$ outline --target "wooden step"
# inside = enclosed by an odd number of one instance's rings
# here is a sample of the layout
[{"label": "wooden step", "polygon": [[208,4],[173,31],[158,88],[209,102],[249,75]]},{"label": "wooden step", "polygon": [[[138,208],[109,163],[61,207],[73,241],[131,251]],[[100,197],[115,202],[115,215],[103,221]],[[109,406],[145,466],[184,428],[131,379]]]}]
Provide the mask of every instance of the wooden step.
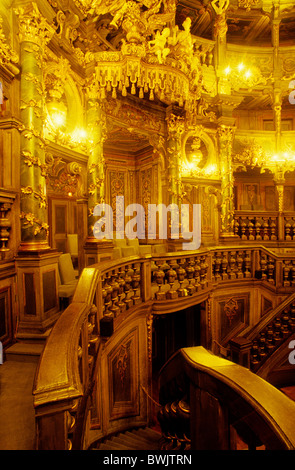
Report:
[{"label": "wooden step", "polygon": [[151,440],[155,441],[159,441],[161,437],[161,433],[158,432],[150,428],[138,428],[140,429],[132,430],[131,432],[136,434],[137,435],[142,436]]},{"label": "wooden step", "polygon": [[101,443],[98,448],[97,450],[131,450],[127,447],[123,446],[115,446],[109,443],[109,440],[108,443]]},{"label": "wooden step", "polygon": [[139,429],[135,429],[119,433],[119,434],[111,437],[103,443],[98,443],[96,447],[93,447],[97,450],[159,450],[159,442],[162,437],[160,433],[149,428],[141,428]]},{"label": "wooden step", "polygon": [[132,442],[124,437],[120,437],[116,436],[111,439],[110,443],[113,442],[117,443],[121,445],[125,446],[130,450],[145,450],[142,444],[137,442],[135,438]]},{"label": "wooden step", "polygon": [[32,362],[38,362],[44,348],[45,343],[39,343],[17,342],[11,346],[6,349],[4,354],[5,360],[9,361]]},{"label": "wooden step", "polygon": [[129,431],[124,433],[124,436],[128,437],[128,438],[136,440],[136,441],[144,446],[145,446],[146,450],[156,450],[157,448],[157,442],[159,441],[153,441],[148,438],[144,438],[144,437],[135,433]]}]

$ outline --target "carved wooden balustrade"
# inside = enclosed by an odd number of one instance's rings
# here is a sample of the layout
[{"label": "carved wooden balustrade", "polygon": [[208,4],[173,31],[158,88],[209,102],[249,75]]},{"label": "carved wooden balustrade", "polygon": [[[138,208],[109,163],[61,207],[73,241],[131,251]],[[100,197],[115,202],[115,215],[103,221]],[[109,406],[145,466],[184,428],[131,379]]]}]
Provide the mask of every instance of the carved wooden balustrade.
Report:
[{"label": "carved wooden balustrade", "polygon": [[[200,303],[207,299],[212,290],[227,284],[240,286],[244,283],[262,283],[275,293],[287,295],[293,291],[295,282],[295,265],[291,254],[278,255],[261,246],[233,247],[207,248],[192,252],[169,253],[139,257],[135,256],[90,266],[82,271],[72,302],[56,323],[49,337],[39,364],[33,392],[36,412],[37,449],[78,449],[85,448],[84,438],[97,418],[96,400],[93,393],[97,385],[101,351],[109,344],[120,326],[141,315],[147,326],[147,316],[153,313],[168,313]],[[264,342],[266,350],[271,351],[270,334],[273,327],[272,343],[276,342],[279,326],[277,316],[272,319],[272,325],[266,324],[264,330],[259,331],[258,345],[260,357],[263,353],[262,344]],[[294,304],[288,304],[288,320],[286,310],[280,314],[280,335],[294,327]],[[126,417],[128,425],[132,425],[132,420],[127,412]],[[148,353],[150,357],[151,338],[148,338]],[[253,352],[257,346],[253,341]],[[253,355],[254,361],[259,357]]]},{"label": "carved wooden balustrade", "polygon": [[254,212],[235,211],[235,234],[238,235],[241,240],[253,242],[254,241],[268,242],[269,241],[275,241],[279,240],[279,233],[278,214],[275,212]]},{"label": "carved wooden balustrade", "polygon": [[249,341],[250,365],[251,370],[258,373],[259,369],[274,352],[295,332],[295,294],[293,294],[285,300],[285,301],[272,311],[270,315],[263,317],[260,321],[251,331],[246,337]]},{"label": "carved wooden balustrade", "polygon": [[187,253],[178,254],[178,256],[173,253],[169,255],[156,258],[154,257],[155,268],[153,271],[152,283],[156,282],[159,291],[153,292],[153,297],[157,300],[171,300],[197,294],[208,288],[211,277],[209,274],[210,265],[209,252],[203,251],[195,253],[191,252]]},{"label": "carved wooden balustrade", "polygon": [[243,242],[261,242],[264,244],[284,242],[287,243],[291,243],[295,241],[295,214],[286,212],[284,213],[272,212],[262,211],[264,212],[254,211],[235,211],[235,215],[234,217],[235,223],[234,227],[235,233]]}]

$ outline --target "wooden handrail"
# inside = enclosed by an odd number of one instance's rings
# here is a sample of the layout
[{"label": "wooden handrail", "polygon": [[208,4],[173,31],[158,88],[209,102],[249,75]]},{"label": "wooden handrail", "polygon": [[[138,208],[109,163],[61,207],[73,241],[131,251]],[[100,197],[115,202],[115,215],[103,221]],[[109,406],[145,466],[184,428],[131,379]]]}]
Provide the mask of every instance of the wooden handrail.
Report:
[{"label": "wooden handrail", "polygon": [[190,398],[191,436],[192,449],[204,450],[213,449],[211,450],[231,449],[230,426],[244,427],[251,431],[268,450],[276,449],[295,450],[294,426],[295,420],[295,403],[280,391],[249,370],[225,359],[216,356],[201,347],[184,348],[174,355],[162,369],[160,375],[160,388],[169,388],[169,383],[176,379],[180,372],[184,373],[190,382],[189,394]]}]

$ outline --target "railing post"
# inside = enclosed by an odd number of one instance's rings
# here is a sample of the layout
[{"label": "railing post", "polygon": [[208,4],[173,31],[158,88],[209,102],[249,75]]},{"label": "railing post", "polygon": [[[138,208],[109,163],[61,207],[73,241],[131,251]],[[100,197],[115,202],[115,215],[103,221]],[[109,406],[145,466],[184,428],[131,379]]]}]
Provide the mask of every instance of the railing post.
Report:
[{"label": "railing post", "polygon": [[190,391],[190,405],[191,427],[191,446],[192,450],[230,450],[231,448],[230,427],[227,407],[221,405],[220,401],[205,390],[198,388],[191,384]]},{"label": "railing post", "polygon": [[145,302],[149,301],[152,297],[151,292],[151,259],[147,259],[141,263],[141,285],[142,301]]},{"label": "railing post", "polygon": [[282,287],[283,283],[283,261],[276,259],[275,262],[275,284],[276,288]]},{"label": "railing post", "polygon": [[283,212],[279,212],[278,215],[278,240],[280,241],[284,241],[285,239],[285,227],[284,218],[284,214]]},{"label": "railing post", "polygon": [[230,346],[230,353],[231,361],[249,369],[250,369],[250,353],[252,345],[252,341],[242,337],[238,337],[230,340],[229,344]]}]

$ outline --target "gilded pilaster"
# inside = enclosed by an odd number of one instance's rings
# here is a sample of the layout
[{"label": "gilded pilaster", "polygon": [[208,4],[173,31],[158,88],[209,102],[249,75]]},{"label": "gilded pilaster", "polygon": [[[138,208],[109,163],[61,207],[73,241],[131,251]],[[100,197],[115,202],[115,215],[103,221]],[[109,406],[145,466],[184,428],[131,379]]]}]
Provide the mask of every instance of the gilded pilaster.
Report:
[{"label": "gilded pilaster", "polygon": [[230,237],[234,236],[234,183],[233,170],[231,160],[232,149],[234,134],[234,128],[222,125],[218,128],[219,151],[220,159],[221,181],[221,192],[222,196],[221,211],[221,237]]},{"label": "gilded pilaster", "polygon": [[20,59],[22,72],[21,79],[21,117],[22,125],[20,129],[21,135],[21,250],[32,250],[48,248],[48,224],[47,207],[46,186],[45,143],[43,137],[44,111],[44,91],[42,61],[46,45],[54,32],[33,2],[23,8],[19,8],[16,12],[19,22],[19,35],[21,55]]},{"label": "gilded pilaster", "polygon": [[181,143],[182,135],[184,131],[184,124],[185,122],[183,117],[170,112],[167,117],[167,145],[168,167],[168,180],[169,204],[175,204],[179,205],[181,197],[181,175],[180,171],[181,153]]},{"label": "gilded pilaster", "polygon": [[[179,211],[179,215],[181,214],[180,209],[182,194],[182,184],[180,166],[181,162],[181,158],[182,136],[185,129],[185,119],[181,112],[177,114],[173,112],[173,109],[168,109],[166,120],[167,120],[167,144],[166,142],[168,165],[167,164],[168,174],[168,199],[169,205],[173,204],[173,207],[178,206]],[[168,249],[171,251],[178,251],[182,249],[181,232],[180,220],[178,229],[179,237],[175,238],[171,232],[175,232],[176,227],[172,228],[172,220],[171,213],[169,213],[170,219],[168,222]]]},{"label": "gilded pilaster", "polygon": [[89,152],[87,172],[88,198],[88,237],[93,238],[93,229],[96,219],[93,215],[93,211],[96,205],[105,202],[105,163],[103,145],[106,135],[106,116],[102,102],[96,97],[98,96],[94,89],[88,88],[87,119],[87,128],[89,139]]}]

